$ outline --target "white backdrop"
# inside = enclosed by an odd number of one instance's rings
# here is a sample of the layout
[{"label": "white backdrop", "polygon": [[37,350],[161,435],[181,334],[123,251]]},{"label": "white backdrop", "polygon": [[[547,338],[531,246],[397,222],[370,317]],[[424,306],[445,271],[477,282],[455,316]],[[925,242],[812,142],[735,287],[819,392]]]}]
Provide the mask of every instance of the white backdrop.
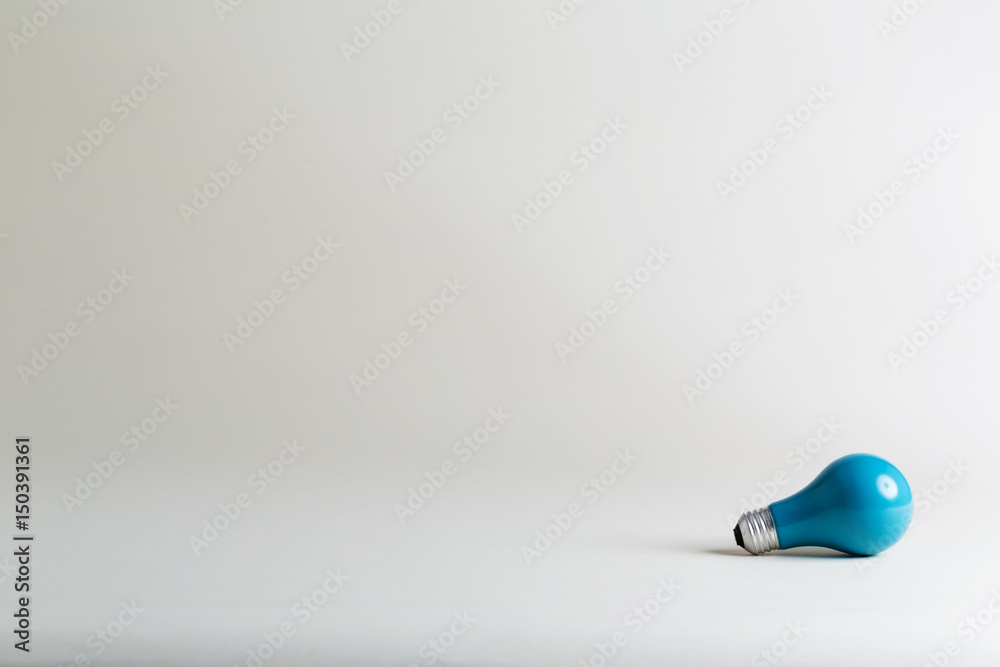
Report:
[{"label": "white backdrop", "polygon": [[[9,0],[0,7],[0,129],[2,365],[2,521],[14,535],[14,438],[31,437],[31,653],[14,649],[16,560],[0,556],[3,665],[769,665],[996,664],[1000,651],[997,492],[1000,354],[998,182],[1000,5],[983,0],[796,3],[771,0],[418,2]],[[752,558],[732,543],[737,514],[795,492],[839,455],[861,451],[885,456],[906,474],[917,497],[914,526],[886,554],[864,561],[814,549]]]}]

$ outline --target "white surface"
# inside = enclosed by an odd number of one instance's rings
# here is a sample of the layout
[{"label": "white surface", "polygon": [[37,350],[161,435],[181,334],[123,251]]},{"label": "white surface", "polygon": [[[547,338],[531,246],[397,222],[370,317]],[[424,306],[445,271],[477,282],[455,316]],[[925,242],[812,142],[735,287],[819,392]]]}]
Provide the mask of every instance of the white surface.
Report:
[{"label": "white surface", "polygon": [[[877,25],[893,13],[892,2],[790,3],[588,2],[553,31],[545,17],[554,2],[410,2],[360,55],[347,62],[339,47],[382,3],[246,2],[220,20],[210,2],[71,2],[15,53],[10,44],[0,60],[2,354],[0,498],[12,498],[13,437],[33,438],[33,651],[26,659],[5,640],[0,664],[69,664],[81,654],[98,664],[235,665],[285,620],[297,631],[266,665],[428,665],[419,649],[465,611],[477,620],[442,658],[444,665],[578,665],[620,630],[629,638],[612,665],[754,665],[794,622],[806,628],[781,665],[921,665],[952,640],[961,650],[949,665],[995,665],[1000,657],[1000,619],[968,638],[958,628],[999,590],[997,500],[1000,352],[1000,281],[993,281],[959,311],[948,293],[1000,249],[996,185],[1000,6],[965,0],[929,3],[885,40]],[[781,471],[788,479],[767,501],[797,491],[834,458],[858,450],[883,455],[906,473],[916,493],[936,485],[942,497],[917,505],[917,522],[897,547],[867,562],[813,551],[752,558],[736,549],[730,529],[743,501]],[[628,128],[531,226],[518,233],[510,219],[612,118]],[[501,86],[393,193],[382,175],[490,75]],[[715,187],[749,151],[782,134],[774,124],[824,86],[834,95],[725,203]],[[61,183],[51,165],[104,116],[114,117],[115,131]],[[458,472],[403,526],[392,508],[448,458]],[[872,228],[851,244],[842,228],[897,177],[907,190]],[[528,566],[520,549],[574,500],[584,515],[538,560]],[[188,539],[241,491],[253,500],[232,527],[196,556]],[[672,55],[726,7],[736,19],[693,65],[679,72]],[[243,171],[188,225],[177,208],[232,158]],[[222,339],[275,287],[288,301],[233,353]],[[555,346],[612,296],[620,308],[581,350],[562,362]],[[349,378],[403,330],[414,342],[359,396]],[[910,363],[895,371],[887,356],[941,307],[950,319]],[[689,403],[681,389],[735,340],[746,351],[706,393]],[[68,512],[62,497],[117,448],[126,460],[80,507]],[[37,376],[24,383],[17,369],[71,320],[82,332]],[[328,235],[341,248],[295,292],[280,277]],[[451,447],[501,405],[512,417],[470,461]],[[168,396],[181,407],[134,453],[118,440]],[[237,151],[242,140],[268,123],[276,107],[296,117],[251,164]],[[133,599],[145,611],[100,657],[87,639]],[[420,335],[408,318],[456,277],[468,289]],[[124,266],[136,279],[89,324],[76,309]],[[938,162],[912,182],[902,166],[947,127],[960,136]],[[124,121],[109,106],[158,64],[168,76]],[[305,624],[291,609],[338,568],[351,578]],[[250,477],[293,438],[306,450],[259,496]],[[639,460],[593,505],[580,487],[611,464],[619,449]],[[682,587],[647,626],[634,634],[624,616],[656,594],[661,577]],[[651,245],[672,256],[627,302],[614,285],[646,260]],[[755,343],[741,331],[781,289],[798,299]],[[791,462],[825,418],[843,425],[810,461]],[[10,0],[0,8],[3,33],[17,30],[36,3]],[[11,623],[13,581],[4,573],[0,610]],[[949,461],[969,469],[946,483]]]}]

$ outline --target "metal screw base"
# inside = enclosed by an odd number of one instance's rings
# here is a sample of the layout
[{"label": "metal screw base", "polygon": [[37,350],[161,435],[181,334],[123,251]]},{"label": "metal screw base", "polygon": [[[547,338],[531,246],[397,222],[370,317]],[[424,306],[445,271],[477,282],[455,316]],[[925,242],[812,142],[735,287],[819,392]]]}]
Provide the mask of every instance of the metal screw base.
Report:
[{"label": "metal screw base", "polygon": [[760,509],[745,513],[740,517],[734,531],[737,543],[750,553],[756,555],[780,549],[776,530],[769,507]]}]

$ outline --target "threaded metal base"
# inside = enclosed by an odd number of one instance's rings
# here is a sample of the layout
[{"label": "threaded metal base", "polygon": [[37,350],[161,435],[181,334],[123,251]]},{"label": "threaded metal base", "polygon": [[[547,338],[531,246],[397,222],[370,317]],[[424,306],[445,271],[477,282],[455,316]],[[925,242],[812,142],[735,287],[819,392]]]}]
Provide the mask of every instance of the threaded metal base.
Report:
[{"label": "threaded metal base", "polygon": [[745,513],[740,517],[734,530],[737,540],[737,544],[750,553],[757,555],[780,549],[776,530],[769,507]]}]

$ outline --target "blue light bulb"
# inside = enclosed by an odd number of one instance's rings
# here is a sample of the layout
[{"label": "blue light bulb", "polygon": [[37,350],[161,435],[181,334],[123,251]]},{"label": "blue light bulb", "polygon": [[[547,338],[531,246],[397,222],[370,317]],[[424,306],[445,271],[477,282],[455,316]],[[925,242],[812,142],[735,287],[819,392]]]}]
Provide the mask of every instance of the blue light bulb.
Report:
[{"label": "blue light bulb", "polygon": [[852,454],[833,461],[807,486],[796,494],[761,509],[742,514],[734,530],[737,544],[753,554],[760,554],[773,550],[804,546],[826,547],[854,555],[874,555],[890,547],[902,537],[910,523],[913,511],[912,495],[906,479],[896,467],[883,459],[869,454]]}]

